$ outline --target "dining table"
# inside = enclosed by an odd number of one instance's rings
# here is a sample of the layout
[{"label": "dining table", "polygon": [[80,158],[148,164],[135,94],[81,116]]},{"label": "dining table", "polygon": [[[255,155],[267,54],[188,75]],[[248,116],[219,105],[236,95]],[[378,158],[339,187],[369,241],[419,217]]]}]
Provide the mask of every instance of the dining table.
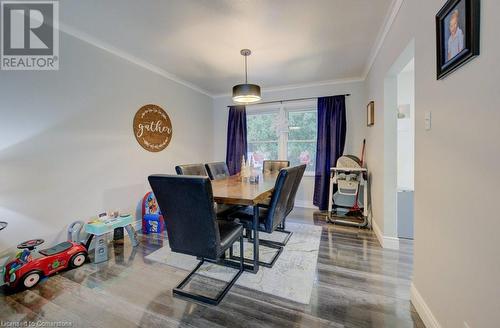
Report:
[{"label": "dining table", "polygon": [[253,219],[252,223],[253,239],[253,253],[252,266],[245,264],[245,270],[253,273],[257,273],[259,269],[259,231],[258,227],[259,221],[259,207],[266,204],[266,199],[267,201],[272,194],[278,174],[265,174],[259,173],[258,178],[258,182],[252,182],[247,178],[242,178],[239,174],[212,181],[212,189],[214,201],[219,204],[249,206],[253,206]]}]

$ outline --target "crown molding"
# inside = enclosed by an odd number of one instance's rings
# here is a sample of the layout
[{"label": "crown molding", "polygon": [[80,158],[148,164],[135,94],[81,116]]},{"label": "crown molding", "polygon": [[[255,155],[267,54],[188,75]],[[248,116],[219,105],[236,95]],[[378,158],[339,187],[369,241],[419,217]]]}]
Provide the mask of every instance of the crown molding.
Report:
[{"label": "crown molding", "polygon": [[202,88],[182,79],[175,75],[149,62],[130,54],[125,51],[114,46],[66,24],[59,22],[59,30],[64,33],[105,51],[116,56],[126,60],[149,71],[159,75],[165,78],[213,98],[213,94]]},{"label": "crown molding", "polygon": [[[366,79],[359,77],[357,78],[352,78],[338,79],[318,81],[297,84],[293,84],[263,88],[262,87],[262,92],[264,93],[282,91],[286,91],[296,89],[300,89],[305,88],[322,86],[331,85],[345,84],[350,83],[362,82]],[[232,95],[229,93],[219,94],[213,95],[213,98],[218,98],[229,97]]]},{"label": "crown molding", "polygon": [[404,1],[405,0],[393,0],[385,17],[384,22],[379,31],[376,40],[372,49],[365,68],[363,74],[363,80],[365,80],[370,72],[373,65],[391,28]]}]

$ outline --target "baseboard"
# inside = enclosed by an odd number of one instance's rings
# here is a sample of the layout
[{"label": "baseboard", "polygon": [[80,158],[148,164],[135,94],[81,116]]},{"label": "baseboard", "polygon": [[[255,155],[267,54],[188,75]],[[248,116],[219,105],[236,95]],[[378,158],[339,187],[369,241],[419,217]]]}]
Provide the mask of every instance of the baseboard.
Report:
[{"label": "baseboard", "polygon": [[372,224],[374,232],[380,244],[383,248],[398,250],[399,248],[399,238],[395,237],[384,236],[377,224],[375,220],[372,220]]},{"label": "baseboard", "polygon": [[383,238],[384,242],[383,243],[383,248],[391,249],[395,250],[399,250],[399,238],[395,237],[391,237],[385,236]]},{"label": "baseboard", "polygon": [[313,205],[313,203],[312,201],[300,200],[295,200],[295,207],[306,208],[313,209],[317,209],[317,207]]},{"label": "baseboard", "polygon": [[411,302],[414,306],[417,312],[427,328],[441,328],[441,326],[420,294],[412,282],[411,284],[410,291],[411,295],[410,296]]}]

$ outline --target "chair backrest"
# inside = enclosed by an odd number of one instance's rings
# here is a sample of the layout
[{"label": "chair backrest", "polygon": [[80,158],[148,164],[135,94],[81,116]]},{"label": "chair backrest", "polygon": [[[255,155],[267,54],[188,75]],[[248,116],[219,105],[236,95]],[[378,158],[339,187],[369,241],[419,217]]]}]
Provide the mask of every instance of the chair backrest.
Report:
[{"label": "chair backrest", "polygon": [[266,232],[270,233],[276,229],[285,218],[286,214],[289,196],[292,191],[295,180],[300,168],[298,167],[293,167],[291,168],[287,168],[281,169],[278,175],[272,196],[270,202],[267,215],[264,223],[265,225]]},{"label": "chair backrest", "polygon": [[150,175],[148,179],[161,211],[165,219],[166,226],[170,247],[172,251],[210,259],[216,259],[220,249],[220,235],[213,203],[214,203],[211,182],[208,177],[164,175]]},{"label": "chair backrest", "polygon": [[179,175],[189,175],[204,176],[208,176],[204,165],[200,163],[201,164],[191,164],[179,165],[175,167],[176,173]]},{"label": "chair backrest", "polygon": [[290,166],[290,162],[285,160],[264,160],[263,163],[263,173],[266,174],[276,174],[283,168],[285,168]]},{"label": "chair backrest", "polygon": [[224,178],[230,176],[229,170],[227,164],[224,162],[212,162],[214,163],[209,163],[205,164],[206,171],[208,172],[208,176],[209,176],[211,180],[216,180]]},{"label": "chair backrest", "polygon": [[287,208],[286,215],[287,215],[292,211],[294,207],[296,194],[303,176],[306,169],[307,164],[303,164],[298,166],[299,169],[295,178],[294,184],[287,203]]}]

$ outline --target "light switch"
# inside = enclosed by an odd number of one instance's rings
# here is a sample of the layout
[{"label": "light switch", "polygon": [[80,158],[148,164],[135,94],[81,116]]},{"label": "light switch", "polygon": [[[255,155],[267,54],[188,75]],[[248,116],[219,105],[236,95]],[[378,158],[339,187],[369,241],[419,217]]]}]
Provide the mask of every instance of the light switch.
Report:
[{"label": "light switch", "polygon": [[430,111],[426,111],[424,115],[425,125],[425,130],[431,130],[432,122],[432,116]]}]

